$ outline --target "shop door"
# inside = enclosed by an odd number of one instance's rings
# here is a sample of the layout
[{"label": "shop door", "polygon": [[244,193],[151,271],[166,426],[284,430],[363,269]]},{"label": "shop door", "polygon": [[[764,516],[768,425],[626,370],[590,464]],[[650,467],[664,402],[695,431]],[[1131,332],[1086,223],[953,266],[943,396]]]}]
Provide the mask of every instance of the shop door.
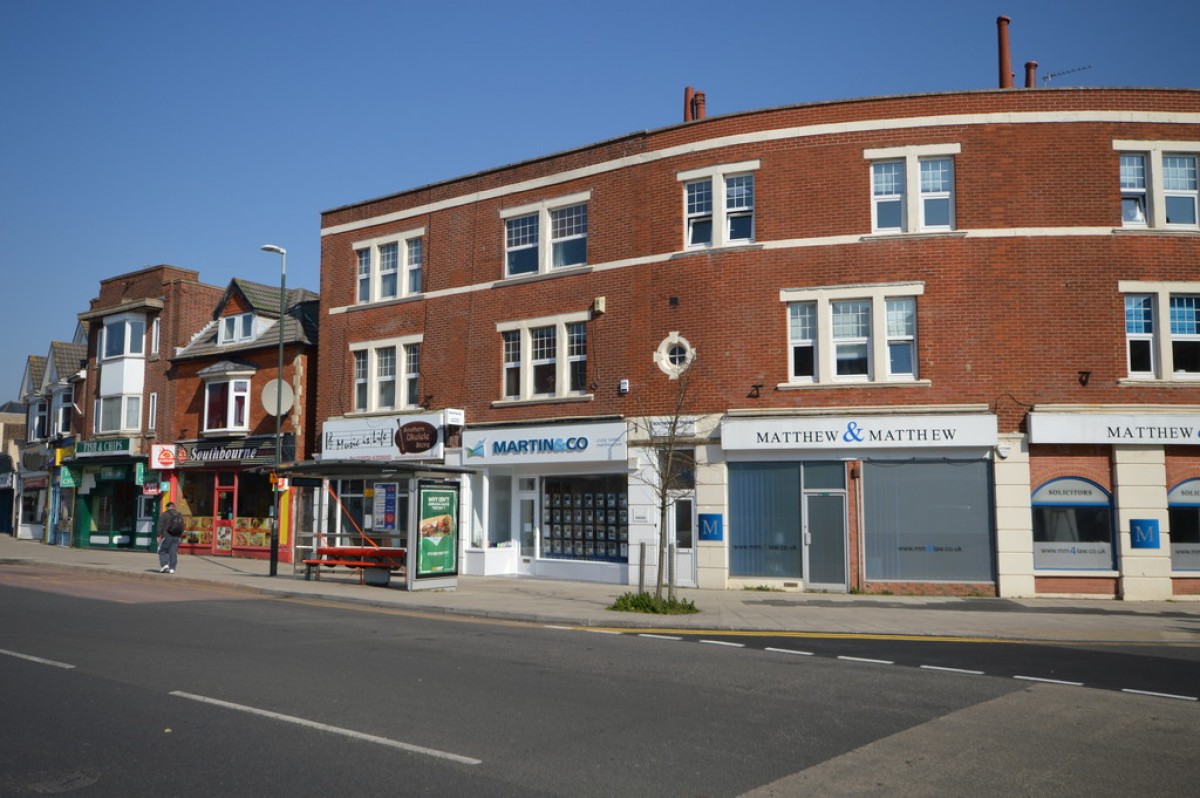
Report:
[{"label": "shop door", "polygon": [[155,528],[156,518],[157,496],[142,495],[138,497],[137,516],[135,523],[135,546],[141,548],[152,547],[156,539],[156,532]]},{"label": "shop door", "polygon": [[675,544],[675,584],[679,587],[696,587],[695,527],[696,523],[694,498],[688,496],[675,498],[668,512],[668,541]]},{"label": "shop door", "polygon": [[538,499],[536,478],[519,478],[517,495],[514,510],[516,514],[515,525],[519,553],[517,567],[517,573],[531,576],[535,571],[535,564],[537,555],[536,544],[538,532],[537,499]]},{"label": "shop door", "polygon": [[235,490],[218,488],[216,492],[216,513],[214,521],[214,554],[232,555],[233,536],[235,516]]},{"label": "shop door", "polygon": [[803,571],[806,575],[805,586],[809,589],[843,592],[847,591],[846,516],[846,504],[845,495],[840,493],[805,493],[804,498],[803,546]]}]

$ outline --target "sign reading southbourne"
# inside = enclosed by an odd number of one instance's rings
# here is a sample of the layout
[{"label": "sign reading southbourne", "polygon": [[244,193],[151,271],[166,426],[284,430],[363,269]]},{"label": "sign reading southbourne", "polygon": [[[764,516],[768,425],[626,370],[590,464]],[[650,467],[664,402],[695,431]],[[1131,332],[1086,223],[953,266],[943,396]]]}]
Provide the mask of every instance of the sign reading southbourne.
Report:
[{"label": "sign reading southbourne", "polygon": [[1163,413],[1128,414],[1054,413],[1034,412],[1029,414],[1030,443],[1155,444],[1200,445],[1200,415]]},{"label": "sign reading southbourne", "polygon": [[581,462],[618,462],[627,460],[627,433],[625,421],[588,424],[568,424],[531,427],[512,427],[466,430],[463,435],[463,446],[468,464],[488,465]]},{"label": "sign reading southbourne", "polygon": [[834,417],[733,418],[724,419],[721,426],[721,442],[723,450],[756,451],[812,449],[873,449],[963,447],[993,447],[997,440],[997,421],[994,415],[979,414],[963,415],[838,416]]},{"label": "sign reading southbourne", "polygon": [[115,439],[104,439],[81,441],[76,444],[75,451],[76,458],[94,457],[114,455],[129,455],[134,454],[133,440],[129,438],[119,438]]}]

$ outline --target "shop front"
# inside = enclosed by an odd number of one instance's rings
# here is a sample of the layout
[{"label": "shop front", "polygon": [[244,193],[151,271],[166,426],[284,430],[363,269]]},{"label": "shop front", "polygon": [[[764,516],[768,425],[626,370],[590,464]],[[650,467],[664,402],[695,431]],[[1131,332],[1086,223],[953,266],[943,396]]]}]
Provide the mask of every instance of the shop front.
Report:
[{"label": "shop front", "polygon": [[[170,446],[153,446],[151,456],[152,463],[166,475],[169,493],[184,518],[185,530],[179,551],[185,553],[262,559],[270,557],[272,523],[274,518],[276,482],[272,481],[270,469],[275,463],[276,438],[272,435],[220,441],[199,440],[182,441]],[[291,561],[288,515],[288,495],[285,490],[279,498],[282,520],[279,548],[281,560]],[[284,452],[288,454],[292,436],[284,435]]]},{"label": "shop front", "polygon": [[836,592],[995,593],[996,569],[992,492],[991,455],[997,439],[996,416],[982,413],[955,415],[914,415],[758,417],[727,416],[721,423],[721,445],[726,459],[728,484],[727,583],[731,586],[767,586]]},{"label": "shop front", "polygon": [[64,459],[59,472],[60,504],[64,495],[74,497],[74,516],[75,544],[81,547],[104,548],[133,548],[153,550],[155,543],[153,531],[154,506],[144,503],[142,486],[147,474],[145,458],[140,452],[138,442],[130,438],[79,441],[75,446],[74,457]]},{"label": "shop front", "polygon": [[1200,593],[1200,410],[1194,407],[1166,408],[1111,407],[1088,409],[1039,406],[1029,414],[1029,462],[1033,515],[1033,574],[1037,594],[1096,594],[1130,599],[1159,600]]},{"label": "shop front", "polygon": [[464,541],[465,572],[480,575],[511,574],[573,580],[628,584],[630,555],[630,506],[627,428],[625,421],[471,428],[464,433],[461,466],[477,471],[470,479],[470,537]]}]

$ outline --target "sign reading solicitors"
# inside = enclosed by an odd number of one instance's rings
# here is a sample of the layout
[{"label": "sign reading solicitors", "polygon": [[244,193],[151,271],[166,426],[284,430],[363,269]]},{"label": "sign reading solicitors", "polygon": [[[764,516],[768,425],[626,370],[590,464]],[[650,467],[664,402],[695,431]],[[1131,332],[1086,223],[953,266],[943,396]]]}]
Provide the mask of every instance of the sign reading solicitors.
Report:
[{"label": "sign reading solicitors", "polygon": [[756,451],[819,449],[823,450],[961,447],[993,447],[997,440],[997,421],[994,415],[935,415],[724,419],[722,424],[721,441],[723,450]]},{"label": "sign reading solicitors", "polygon": [[1151,444],[1200,445],[1200,415],[1174,414],[1152,414],[1124,415],[1068,413],[1044,413],[1034,412],[1029,415],[1030,443]]},{"label": "sign reading solicitors", "polygon": [[463,443],[467,464],[493,465],[597,462],[618,462],[627,460],[627,434],[625,422],[618,421],[589,424],[569,424],[532,427],[514,427],[464,431]]}]

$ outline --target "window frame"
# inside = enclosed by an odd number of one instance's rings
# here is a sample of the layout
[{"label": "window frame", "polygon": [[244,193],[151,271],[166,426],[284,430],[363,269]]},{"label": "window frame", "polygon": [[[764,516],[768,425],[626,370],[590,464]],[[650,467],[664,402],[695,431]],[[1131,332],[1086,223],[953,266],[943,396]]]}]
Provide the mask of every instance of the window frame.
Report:
[{"label": "window frame", "polygon": [[[589,311],[500,323],[496,327],[501,339],[501,399],[496,404],[508,404],[522,402],[539,402],[591,398],[588,380],[588,331]],[[544,349],[539,353],[534,351],[535,338],[546,338],[544,330],[552,330],[553,356],[548,355]],[[538,390],[537,375],[546,375],[546,366],[552,366],[552,374],[549,380],[549,390]]]},{"label": "window frame", "polygon": [[[782,289],[779,295],[784,307],[787,336],[787,381],[778,385],[779,389],[875,384],[928,384],[920,376],[919,351],[920,331],[918,298],[924,294],[924,282],[907,282],[850,286],[835,286],[804,289]],[[854,371],[839,373],[837,353],[840,347],[866,347],[865,373]],[[865,336],[861,319],[853,327],[854,335],[839,334],[835,311],[839,305],[862,315],[861,303],[867,303]],[[889,324],[891,304],[898,301],[911,301],[911,323],[903,334],[894,334]],[[895,371],[890,349],[898,343],[910,347],[912,354],[912,373]],[[811,350],[812,375],[797,373],[797,349]],[[798,328],[797,310],[804,308],[809,320]]]},{"label": "window frame", "polygon": [[[1127,381],[1132,382],[1150,381],[1192,383],[1200,381],[1200,366],[1190,372],[1176,368],[1177,361],[1181,360],[1180,345],[1184,345],[1193,351],[1189,359],[1194,362],[1200,357],[1194,350],[1200,349],[1200,282],[1170,282],[1118,281],[1118,291],[1122,296],[1123,316],[1126,343]],[[1150,371],[1134,371],[1133,347],[1135,343],[1149,340]],[[1183,321],[1185,314],[1178,313],[1176,300],[1190,300],[1192,304],[1189,322],[1196,332],[1176,332],[1178,322]],[[1149,299],[1139,321],[1130,317],[1130,299]],[[1141,329],[1130,329],[1136,320]]]},{"label": "window frame", "polygon": [[[419,389],[419,355],[423,334],[394,338],[357,342],[349,346],[351,361],[350,370],[352,391],[348,415],[392,414],[421,408],[419,390],[413,390],[414,378]],[[392,404],[381,401],[384,384],[392,385]],[[384,373],[381,368],[386,365],[386,355],[391,352],[391,374]],[[364,393],[366,398],[365,407],[359,398]],[[366,370],[363,375],[360,365]]]},{"label": "window frame", "polygon": [[[1200,231],[1200,141],[1150,141],[1115,139],[1112,145],[1118,156],[1118,184],[1121,200],[1121,228],[1136,230],[1157,230]],[[1190,159],[1193,187],[1187,189],[1167,188],[1167,176],[1166,159]],[[1171,199],[1190,200],[1192,221],[1183,223],[1168,221],[1167,212]],[[1126,185],[1125,160],[1140,157],[1142,164],[1141,186]],[[1144,219],[1125,219],[1125,203],[1138,197],[1142,198]]]},{"label": "window frame", "polygon": [[[516,279],[544,275],[587,266],[590,234],[590,210],[591,190],[500,210],[499,216],[503,224],[503,279]],[[556,226],[556,216],[581,209],[577,216],[582,218],[582,233],[575,228],[572,232],[560,235]],[[559,253],[568,242],[582,241],[583,261],[556,263]],[[514,254],[532,252],[532,267],[513,271]],[[526,232],[515,246],[513,234],[519,224]]]},{"label": "window frame", "polygon": [[[683,249],[692,251],[753,244],[757,240],[756,175],[762,165],[758,159],[677,172],[676,179],[682,186]],[[735,220],[749,217],[749,235],[734,237]],[[697,205],[694,192],[699,186],[707,186],[707,202],[702,208]],[[696,231],[701,224],[708,224],[710,232],[706,240],[695,241]],[[749,180],[749,191],[739,194],[732,189],[745,180]],[[738,204],[734,199],[749,195],[749,204]]]},{"label": "window frame", "polygon": [[[99,435],[140,431],[141,394],[119,394],[101,397],[94,400],[93,425],[93,433]],[[105,424],[105,407],[117,402],[116,419],[116,425],[110,427]],[[131,426],[129,422],[133,416],[137,417],[137,422]]]},{"label": "window frame", "polygon": [[[146,322],[144,316],[123,314],[106,318],[103,325],[99,350],[100,361],[109,361],[125,358],[145,358],[146,340]],[[121,328],[120,351],[112,351],[112,334],[117,327]]]},{"label": "window frame", "polygon": [[256,316],[252,311],[225,315],[219,318],[218,346],[239,344],[254,340],[256,336]]},{"label": "window frame", "polygon": [[[351,249],[354,254],[355,274],[353,305],[360,306],[394,301],[424,294],[422,282],[424,252],[423,239],[427,228],[421,227],[398,233],[352,242]],[[394,251],[394,263],[389,262],[386,253]],[[416,264],[411,261],[414,257],[421,258]]]},{"label": "window frame", "polygon": [[[208,379],[204,381],[204,398],[201,430],[204,435],[249,433],[251,426],[251,384],[252,372],[223,374],[220,378]],[[223,425],[211,425],[213,418],[214,389],[223,388],[226,392]],[[239,408],[239,399],[243,400]]]},{"label": "window frame", "polygon": [[[871,232],[876,235],[951,232],[956,231],[957,156],[961,154],[961,143],[943,143],[883,148],[863,149],[863,158],[870,164]],[[876,166],[903,164],[903,178],[898,192],[877,193],[879,178]],[[924,166],[945,160],[949,165],[949,189],[941,188],[935,191],[926,190]],[[879,209],[882,204],[900,201],[899,226],[881,226],[879,222]],[[932,202],[947,202],[947,224],[933,224],[928,221],[928,205]]]}]

